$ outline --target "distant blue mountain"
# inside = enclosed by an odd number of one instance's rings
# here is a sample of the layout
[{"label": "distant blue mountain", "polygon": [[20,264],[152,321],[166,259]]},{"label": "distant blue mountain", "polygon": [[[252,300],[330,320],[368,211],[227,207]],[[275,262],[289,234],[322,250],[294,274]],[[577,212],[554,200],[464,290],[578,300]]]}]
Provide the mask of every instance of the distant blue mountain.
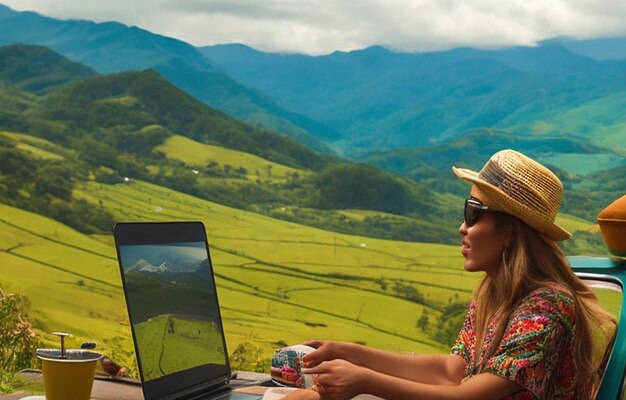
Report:
[{"label": "distant blue mountain", "polygon": [[572,107],[626,88],[626,61],[602,62],[578,55],[555,43],[546,43],[535,47],[519,47],[488,51],[466,48],[427,53],[397,53],[378,46],[351,52],[339,52],[317,57],[298,55],[266,54],[238,45],[209,46],[200,49],[216,66],[244,84],[269,94],[282,106],[330,126],[343,134],[344,138],[336,144],[347,153],[355,154],[376,149],[389,149],[424,145],[447,140],[471,129],[485,127],[498,127],[510,115],[520,110],[534,107],[541,111],[557,107]]},{"label": "distant blue mountain", "polygon": [[106,73],[145,69],[174,57],[183,57],[192,65],[198,68],[212,69],[211,64],[192,46],[182,41],[151,33],[137,27],[131,27],[115,22],[98,23],[79,20],[59,20],[43,16],[33,12],[17,12],[0,4],[0,45],[19,43],[45,45],[75,61],[90,66],[99,72]]},{"label": "distant blue mountain", "polygon": [[[29,12],[17,12],[0,5],[0,44],[23,42],[48,46],[70,58],[102,71],[154,68],[171,82],[203,102],[250,124],[284,133],[319,151],[327,152],[330,146],[340,153],[355,157],[372,151],[412,147],[447,142],[471,130],[482,128],[495,128],[523,135],[556,134],[591,139],[597,145],[611,147],[619,140],[619,120],[603,111],[618,109],[626,93],[626,59],[621,59],[619,48],[623,39],[590,41],[550,40],[533,47],[516,47],[494,50],[460,48],[447,51],[423,53],[399,53],[377,46],[350,52],[337,52],[324,56],[263,53],[240,44],[210,46],[197,49],[183,42],[113,22],[100,24],[84,21],[60,21]],[[573,110],[575,124],[563,124],[563,116]],[[610,133],[604,125],[607,121],[611,123]],[[597,135],[607,135],[607,140],[599,140]]]},{"label": "distant blue mountain", "polygon": [[626,60],[626,37],[618,37],[616,38],[602,38],[583,40],[578,40],[571,38],[559,38],[550,40],[545,42],[555,42],[566,48],[573,53],[591,58],[597,60],[603,61],[610,60]]},{"label": "distant blue mountain", "polygon": [[223,111],[253,125],[260,126],[277,131],[292,137],[304,144],[322,153],[332,153],[331,149],[320,139],[332,138],[336,140],[340,136],[335,130],[296,113],[287,111],[277,105],[266,95],[260,92],[241,85],[227,75],[211,70],[196,69],[181,58],[174,58],[154,66],[157,71],[176,86],[213,107]]},{"label": "distant blue mountain", "polygon": [[339,137],[338,133],[332,129],[303,116],[280,108],[267,96],[243,86],[214,68],[209,61],[192,46],[179,40],[158,35],[136,27],[131,27],[115,22],[99,23],[77,20],[59,20],[43,16],[33,12],[17,12],[0,4],[0,46],[21,43],[47,46],[72,60],[91,67],[100,72],[105,73],[139,70],[156,67],[170,81],[203,102],[246,122],[288,135],[322,152],[331,151],[317,137]]}]

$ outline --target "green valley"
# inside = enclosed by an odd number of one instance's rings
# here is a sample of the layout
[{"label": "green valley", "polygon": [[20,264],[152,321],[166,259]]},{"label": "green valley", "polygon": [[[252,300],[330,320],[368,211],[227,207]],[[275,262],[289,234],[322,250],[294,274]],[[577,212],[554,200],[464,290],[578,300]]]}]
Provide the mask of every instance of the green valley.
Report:
[{"label": "green valley", "polygon": [[[431,313],[432,329],[436,329],[436,314],[452,300],[467,301],[476,278],[462,271],[457,246],[395,242],[332,233],[276,220],[212,203],[146,183],[137,182],[129,184],[107,185],[89,182],[77,190],[76,196],[98,199],[119,220],[201,220],[206,224],[216,270],[218,288],[230,350],[248,342],[261,347],[266,358],[283,343],[295,343],[311,337],[326,337],[363,342],[376,346],[406,351],[443,351],[445,347],[415,327],[417,319],[426,309]],[[2,258],[3,277],[10,290],[23,290],[31,301],[31,318],[38,331],[50,345],[56,341],[45,333],[55,330],[69,330],[80,340],[97,340],[103,351],[129,363],[131,346],[114,252],[111,245],[78,233],[54,221],[2,205],[0,212],[3,227]],[[397,284],[411,286],[424,297],[420,303],[399,297],[393,289]],[[441,277],[446,277],[446,285],[440,285]],[[37,274],[38,280],[31,279],[33,273]]]},{"label": "green valley", "polygon": [[[403,352],[445,352],[456,335],[479,276],[465,272],[458,244],[463,200],[470,187],[452,176],[450,165],[479,168],[490,154],[505,147],[515,147],[551,165],[564,182],[566,193],[558,222],[575,235],[564,247],[568,254],[603,255],[605,250],[593,219],[606,200],[623,193],[623,149],[605,147],[618,143],[622,121],[615,117],[604,140],[585,140],[584,128],[571,137],[561,136],[546,118],[528,138],[516,133],[529,123],[522,110],[508,121],[511,131],[492,128],[468,129],[425,147],[371,153],[354,162],[319,153],[275,132],[246,124],[208,106],[174,86],[153,69],[100,75],[41,47],[11,47],[12,61],[0,73],[0,289],[23,294],[29,300],[28,316],[43,346],[57,346],[51,331],[72,331],[71,347],[94,339],[101,351],[137,372],[111,230],[116,221],[198,220],[206,224],[230,358],[234,368],[267,371],[274,349],[311,338],[346,340]],[[163,357],[182,346],[192,351],[188,340],[167,333],[174,323],[183,332],[206,331],[195,321],[163,316],[142,325],[142,332],[161,346]],[[586,113],[609,106],[591,100],[568,114],[581,122]],[[16,74],[13,65],[33,65],[29,72]],[[428,118],[439,126],[447,125],[436,112]],[[622,98],[606,98],[616,111]],[[500,65],[494,72],[509,71]]]}]

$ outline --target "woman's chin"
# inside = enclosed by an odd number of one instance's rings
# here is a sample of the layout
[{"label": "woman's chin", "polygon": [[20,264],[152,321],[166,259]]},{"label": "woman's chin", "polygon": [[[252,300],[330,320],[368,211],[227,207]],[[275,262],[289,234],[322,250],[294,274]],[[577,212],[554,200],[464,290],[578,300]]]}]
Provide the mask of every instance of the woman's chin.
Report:
[{"label": "woman's chin", "polygon": [[467,260],[465,260],[464,267],[465,270],[469,272],[475,272],[483,270],[479,267],[479,266],[472,262]]}]

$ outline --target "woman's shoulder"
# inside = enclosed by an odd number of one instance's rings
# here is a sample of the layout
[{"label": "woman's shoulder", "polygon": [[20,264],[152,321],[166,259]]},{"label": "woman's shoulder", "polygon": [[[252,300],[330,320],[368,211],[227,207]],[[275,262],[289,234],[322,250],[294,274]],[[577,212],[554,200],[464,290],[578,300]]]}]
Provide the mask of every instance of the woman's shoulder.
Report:
[{"label": "woman's shoulder", "polygon": [[555,283],[547,283],[535,289],[528,294],[527,298],[538,299],[545,299],[550,301],[572,303],[573,305],[574,299],[572,293],[569,289],[559,284]]},{"label": "woman's shoulder", "polygon": [[517,308],[517,313],[527,313],[538,314],[559,319],[573,320],[575,313],[575,302],[571,291],[561,285],[555,284],[546,284],[532,291],[522,300]]}]

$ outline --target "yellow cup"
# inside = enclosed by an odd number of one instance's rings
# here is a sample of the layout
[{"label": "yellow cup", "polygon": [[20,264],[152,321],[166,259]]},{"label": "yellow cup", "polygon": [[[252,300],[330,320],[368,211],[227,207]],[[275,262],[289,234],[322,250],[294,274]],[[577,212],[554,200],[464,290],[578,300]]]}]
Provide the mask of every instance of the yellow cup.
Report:
[{"label": "yellow cup", "polygon": [[101,354],[84,350],[64,350],[63,353],[58,349],[37,349],[37,356],[42,362],[42,371],[45,396],[46,400],[90,400],[97,360],[101,358]]}]

